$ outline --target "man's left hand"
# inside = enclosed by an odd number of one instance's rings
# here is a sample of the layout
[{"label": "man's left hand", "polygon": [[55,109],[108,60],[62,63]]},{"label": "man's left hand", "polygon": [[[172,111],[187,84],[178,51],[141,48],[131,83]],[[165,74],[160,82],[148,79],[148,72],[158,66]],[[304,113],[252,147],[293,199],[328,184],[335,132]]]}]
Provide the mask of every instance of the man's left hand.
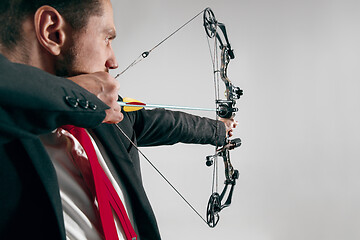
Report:
[{"label": "man's left hand", "polygon": [[225,125],[228,138],[229,137],[233,136],[233,130],[238,124],[239,123],[232,118],[231,119],[219,118],[220,122],[221,120]]}]

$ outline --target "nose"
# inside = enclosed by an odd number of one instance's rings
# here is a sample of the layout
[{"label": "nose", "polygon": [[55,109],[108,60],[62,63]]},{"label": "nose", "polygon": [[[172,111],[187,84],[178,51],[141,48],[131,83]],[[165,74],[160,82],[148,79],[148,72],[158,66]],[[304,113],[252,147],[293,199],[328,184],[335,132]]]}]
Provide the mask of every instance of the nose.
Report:
[{"label": "nose", "polygon": [[118,68],[118,63],[117,61],[114,53],[112,53],[111,57],[108,57],[110,58],[106,61],[105,66],[108,69],[114,69]]}]

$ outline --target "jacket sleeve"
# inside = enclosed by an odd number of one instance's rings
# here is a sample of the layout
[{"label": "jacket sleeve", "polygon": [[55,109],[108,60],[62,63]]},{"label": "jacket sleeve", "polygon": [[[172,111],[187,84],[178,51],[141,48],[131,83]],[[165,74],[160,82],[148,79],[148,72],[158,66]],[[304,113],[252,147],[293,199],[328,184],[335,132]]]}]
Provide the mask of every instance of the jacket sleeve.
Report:
[{"label": "jacket sleeve", "polygon": [[182,143],[208,144],[217,145],[223,145],[225,139],[226,133],[225,125],[222,122],[177,111],[172,111],[161,109],[156,109],[152,110],[143,110],[137,111],[134,115],[134,127],[136,134],[139,147],[140,146],[146,146],[169,145],[181,142]]},{"label": "jacket sleeve", "polygon": [[54,76],[36,68],[21,64],[13,63],[7,60],[4,56],[0,55],[0,142],[7,142],[14,138],[41,134],[49,132],[62,125],[67,124],[72,124],[77,126],[89,128],[99,125],[105,117],[105,111],[108,107],[102,101],[92,94],[73,82],[67,79]]}]

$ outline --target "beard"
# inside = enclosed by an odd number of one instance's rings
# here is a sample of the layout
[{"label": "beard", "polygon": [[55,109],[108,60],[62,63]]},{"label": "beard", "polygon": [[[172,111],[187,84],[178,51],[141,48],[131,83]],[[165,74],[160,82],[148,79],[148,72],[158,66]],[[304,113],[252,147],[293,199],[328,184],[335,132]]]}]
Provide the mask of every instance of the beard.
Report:
[{"label": "beard", "polygon": [[65,77],[63,78],[74,76],[79,74],[75,72],[74,66],[76,55],[76,47],[73,45],[70,47],[59,56],[55,64],[55,75],[61,77]]},{"label": "beard", "polygon": [[[90,55],[83,51],[88,51],[81,45],[81,41],[74,35],[72,40],[68,47],[64,48],[59,56],[56,57],[54,71],[56,76],[62,77],[66,78],[76,76],[82,74],[86,74],[93,73],[98,71],[102,71],[109,72],[109,70],[104,64],[102,69],[97,66],[100,64],[94,64],[94,62],[89,60]],[[93,59],[96,63],[97,58]]]}]

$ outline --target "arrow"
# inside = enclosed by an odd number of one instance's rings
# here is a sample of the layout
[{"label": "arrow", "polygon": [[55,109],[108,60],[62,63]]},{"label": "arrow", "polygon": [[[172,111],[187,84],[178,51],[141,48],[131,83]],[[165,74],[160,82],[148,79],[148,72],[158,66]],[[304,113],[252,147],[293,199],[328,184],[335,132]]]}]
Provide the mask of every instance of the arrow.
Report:
[{"label": "arrow", "polygon": [[125,97],[124,99],[123,97],[123,101],[118,101],[118,104],[123,107],[124,111],[126,112],[137,111],[143,108],[157,108],[176,109],[189,110],[208,111],[216,111],[216,109],[204,108],[195,107],[181,106],[170,105],[154,104],[146,104],[134,99],[129,98]]}]

